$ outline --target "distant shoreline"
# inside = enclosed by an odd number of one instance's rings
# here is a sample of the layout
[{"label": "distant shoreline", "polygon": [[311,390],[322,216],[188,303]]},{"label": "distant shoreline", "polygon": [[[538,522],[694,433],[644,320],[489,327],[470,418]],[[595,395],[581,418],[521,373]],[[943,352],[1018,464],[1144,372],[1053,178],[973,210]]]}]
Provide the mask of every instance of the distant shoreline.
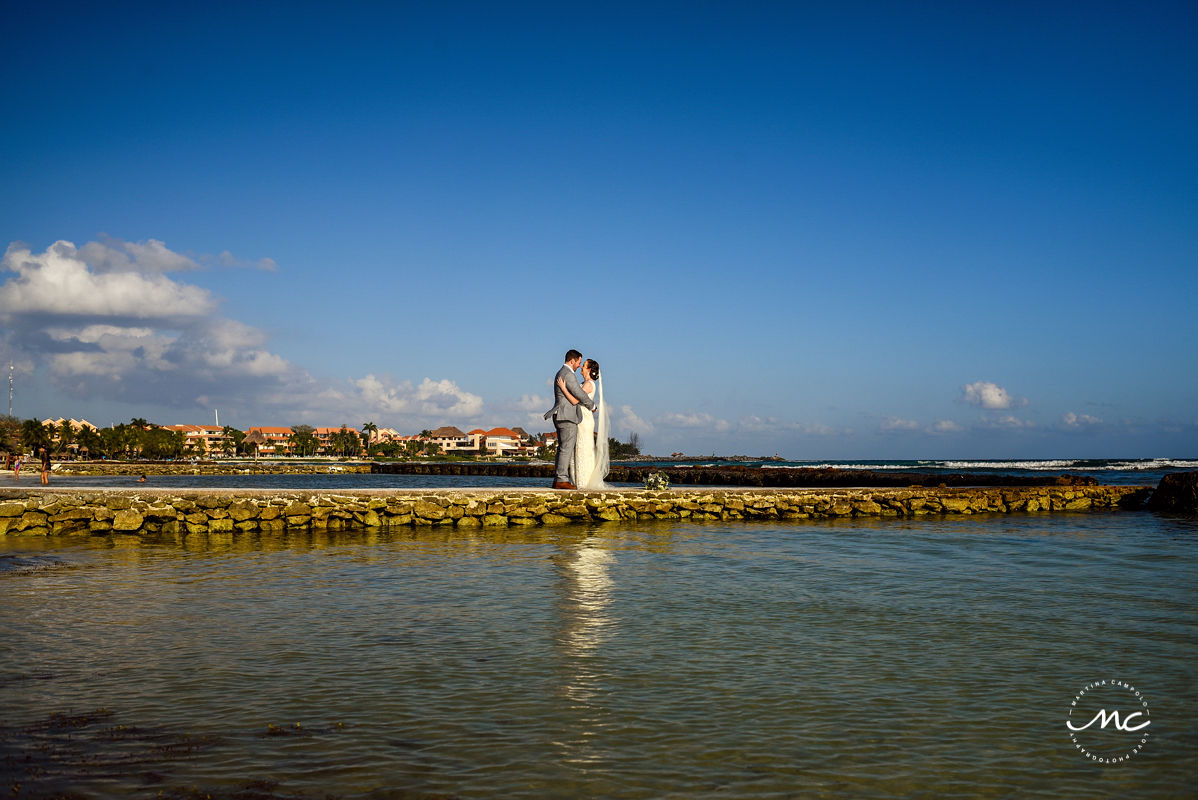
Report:
[{"label": "distant shoreline", "polygon": [[247,461],[150,462],[124,461],[66,461],[54,463],[53,475],[74,476],[203,475],[272,474],[370,473],[370,461],[281,462],[277,461]]}]

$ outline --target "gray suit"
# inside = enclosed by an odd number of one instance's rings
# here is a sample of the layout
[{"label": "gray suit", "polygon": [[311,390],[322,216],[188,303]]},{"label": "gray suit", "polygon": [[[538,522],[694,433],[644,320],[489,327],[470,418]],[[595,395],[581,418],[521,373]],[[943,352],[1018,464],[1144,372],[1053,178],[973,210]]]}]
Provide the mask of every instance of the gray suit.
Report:
[{"label": "gray suit", "polygon": [[[570,481],[569,471],[573,461],[573,455],[577,438],[577,427],[582,418],[581,405],[595,411],[595,404],[582,389],[573,370],[567,365],[563,364],[554,379],[554,407],[544,415],[546,420],[552,417],[558,437],[557,452],[555,464],[555,482]],[[573,405],[557,384],[557,378],[562,378],[570,394],[580,401],[580,405]]]}]

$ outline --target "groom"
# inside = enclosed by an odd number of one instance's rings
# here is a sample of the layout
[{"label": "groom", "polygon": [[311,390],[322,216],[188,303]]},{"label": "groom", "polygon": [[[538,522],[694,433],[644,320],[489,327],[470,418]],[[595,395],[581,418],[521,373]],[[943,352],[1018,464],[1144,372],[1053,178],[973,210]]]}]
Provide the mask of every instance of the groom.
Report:
[{"label": "groom", "polygon": [[557,383],[557,378],[561,378],[570,394],[580,401],[580,405],[584,406],[593,411],[595,407],[593,402],[582,389],[579,384],[575,373],[582,363],[582,354],[572,348],[565,354],[565,362],[556,375],[554,381],[554,407],[544,415],[545,419],[553,418],[558,440],[555,467],[555,478],[553,489],[575,489],[576,487],[570,480],[569,470],[572,464],[579,423],[582,419],[582,413],[579,405],[572,405]]}]

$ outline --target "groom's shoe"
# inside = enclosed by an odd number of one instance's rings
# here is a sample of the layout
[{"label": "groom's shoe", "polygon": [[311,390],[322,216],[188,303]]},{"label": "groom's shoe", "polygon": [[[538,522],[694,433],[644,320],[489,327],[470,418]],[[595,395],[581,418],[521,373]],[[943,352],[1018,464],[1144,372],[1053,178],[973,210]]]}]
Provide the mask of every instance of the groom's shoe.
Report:
[{"label": "groom's shoe", "polygon": [[555,481],[553,485],[553,489],[560,489],[575,490],[577,487],[568,481]]}]

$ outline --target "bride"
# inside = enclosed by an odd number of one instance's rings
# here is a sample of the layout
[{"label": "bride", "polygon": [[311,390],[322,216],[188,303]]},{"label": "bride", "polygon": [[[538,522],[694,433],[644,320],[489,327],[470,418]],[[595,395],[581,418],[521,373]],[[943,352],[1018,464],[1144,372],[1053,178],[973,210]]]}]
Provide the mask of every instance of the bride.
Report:
[{"label": "bride", "polygon": [[[578,434],[572,466],[573,482],[578,489],[598,490],[612,488],[603,481],[609,471],[609,418],[603,394],[603,385],[598,363],[592,359],[587,359],[582,366],[583,382],[580,387],[595,404],[595,411],[582,407],[582,419],[578,425]],[[563,380],[559,377],[557,384],[572,405],[580,405],[580,399],[573,396],[567,389]]]}]

